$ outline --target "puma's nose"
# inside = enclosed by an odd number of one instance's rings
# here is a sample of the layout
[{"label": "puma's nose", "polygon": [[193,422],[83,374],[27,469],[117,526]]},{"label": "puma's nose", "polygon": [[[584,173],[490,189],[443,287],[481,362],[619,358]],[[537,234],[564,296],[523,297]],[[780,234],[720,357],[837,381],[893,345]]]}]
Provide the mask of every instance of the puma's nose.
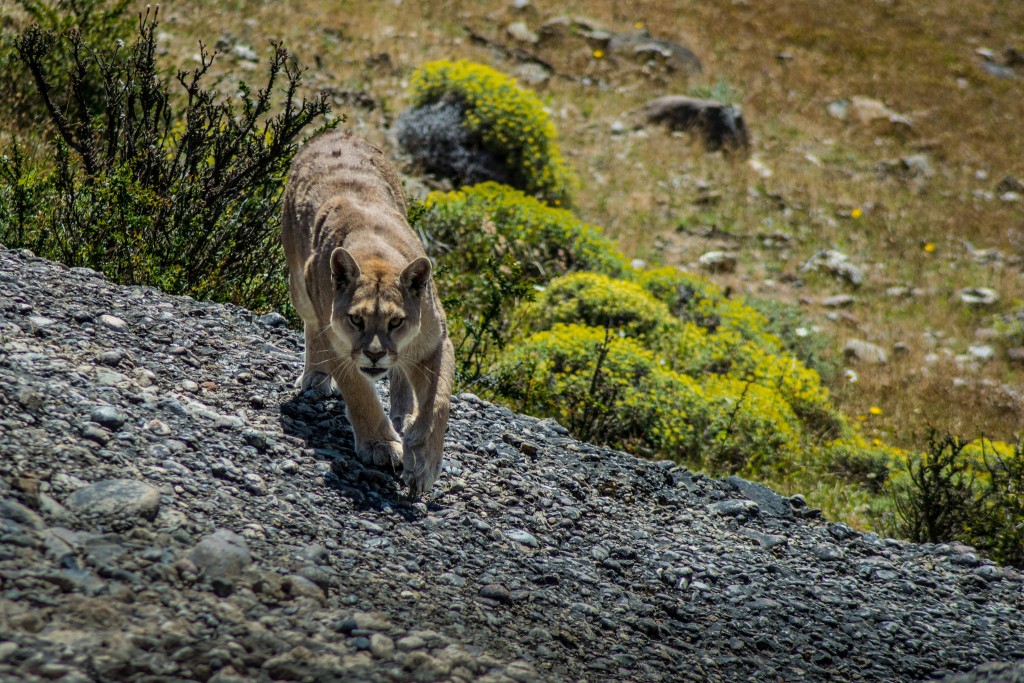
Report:
[{"label": "puma's nose", "polygon": [[382,358],[386,355],[386,351],[372,351],[364,348],[363,354],[367,357],[374,363],[376,363]]}]

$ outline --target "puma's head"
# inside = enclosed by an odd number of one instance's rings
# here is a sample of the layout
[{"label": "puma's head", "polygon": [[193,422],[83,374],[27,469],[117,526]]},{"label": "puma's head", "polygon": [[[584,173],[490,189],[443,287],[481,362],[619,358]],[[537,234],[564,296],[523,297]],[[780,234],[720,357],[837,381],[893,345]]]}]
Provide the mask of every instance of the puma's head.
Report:
[{"label": "puma's head", "polygon": [[419,257],[402,268],[383,258],[367,258],[360,266],[348,250],[338,246],[331,254],[331,270],[335,288],[331,325],[346,348],[348,356],[365,376],[371,379],[378,379],[401,358],[403,351],[418,335],[420,328],[421,297],[430,279],[431,265],[427,257]]}]

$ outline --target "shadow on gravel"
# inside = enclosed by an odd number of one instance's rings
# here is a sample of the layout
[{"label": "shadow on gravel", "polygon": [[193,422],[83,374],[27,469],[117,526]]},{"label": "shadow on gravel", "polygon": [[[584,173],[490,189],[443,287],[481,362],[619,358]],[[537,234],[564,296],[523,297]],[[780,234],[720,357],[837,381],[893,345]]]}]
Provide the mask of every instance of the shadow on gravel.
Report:
[{"label": "shadow on gravel", "polygon": [[[400,480],[401,469],[391,470],[365,466],[358,460],[353,447],[353,431],[345,412],[344,403],[341,399],[313,397],[307,394],[294,396],[280,405],[280,423],[285,434],[300,438],[313,450],[318,461],[328,464],[329,468],[322,468],[325,485],[340,497],[347,499],[359,510],[392,511],[411,522],[424,516],[424,505],[406,495]],[[435,503],[428,503],[430,509],[440,508]]]}]

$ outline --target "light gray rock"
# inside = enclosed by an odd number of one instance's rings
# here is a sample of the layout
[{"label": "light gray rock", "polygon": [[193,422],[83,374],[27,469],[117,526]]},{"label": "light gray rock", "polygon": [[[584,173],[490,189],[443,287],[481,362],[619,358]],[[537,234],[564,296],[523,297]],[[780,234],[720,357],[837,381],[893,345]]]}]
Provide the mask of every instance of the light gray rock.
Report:
[{"label": "light gray rock", "polygon": [[525,22],[514,22],[507,27],[507,31],[510,36],[517,41],[530,45],[534,45],[538,43],[540,39],[537,33],[531,30]]},{"label": "light gray rock", "polygon": [[43,520],[36,512],[16,501],[6,498],[0,498],[0,518],[8,519],[21,525],[33,530],[41,530],[46,526]]},{"label": "light gray rock", "polygon": [[715,250],[707,252],[701,255],[698,259],[699,265],[705,270],[712,273],[730,273],[736,270],[738,259],[735,253]]},{"label": "light gray rock", "polygon": [[208,578],[234,578],[240,576],[245,569],[253,562],[246,540],[241,536],[227,529],[219,529],[204,537],[191,551],[189,558]]},{"label": "light gray rock", "polygon": [[158,514],[161,502],[159,491],[154,487],[141,481],[130,479],[115,479],[96,482],[73,492],[64,503],[72,512],[92,514],[103,516],[115,516],[126,515],[151,520]]},{"label": "light gray rock", "polygon": [[957,292],[957,296],[962,303],[971,307],[986,307],[991,306],[998,302],[1000,298],[998,292],[990,288],[980,287],[972,287],[962,289]]},{"label": "light gray rock", "polygon": [[852,360],[871,365],[883,365],[888,363],[888,354],[881,346],[859,339],[850,339],[845,344],[843,350],[844,355],[848,360]]}]

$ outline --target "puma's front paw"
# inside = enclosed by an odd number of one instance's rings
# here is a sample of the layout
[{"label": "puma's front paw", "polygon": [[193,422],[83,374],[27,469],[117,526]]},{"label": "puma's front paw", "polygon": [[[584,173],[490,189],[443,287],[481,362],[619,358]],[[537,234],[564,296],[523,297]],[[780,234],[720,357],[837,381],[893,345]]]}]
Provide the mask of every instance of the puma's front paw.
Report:
[{"label": "puma's front paw", "polygon": [[356,453],[362,463],[368,465],[397,467],[403,460],[403,447],[401,443],[396,441],[371,441],[356,445]]},{"label": "puma's front paw", "polygon": [[410,488],[410,497],[418,497],[428,492],[440,474],[442,460],[441,453],[432,454],[427,451],[423,443],[416,446],[407,443],[404,448],[403,469],[402,481]]},{"label": "puma's front paw", "polygon": [[338,389],[333,379],[324,373],[314,371],[304,373],[296,382],[297,387],[303,392],[313,390],[318,397],[330,397],[339,395]]}]

